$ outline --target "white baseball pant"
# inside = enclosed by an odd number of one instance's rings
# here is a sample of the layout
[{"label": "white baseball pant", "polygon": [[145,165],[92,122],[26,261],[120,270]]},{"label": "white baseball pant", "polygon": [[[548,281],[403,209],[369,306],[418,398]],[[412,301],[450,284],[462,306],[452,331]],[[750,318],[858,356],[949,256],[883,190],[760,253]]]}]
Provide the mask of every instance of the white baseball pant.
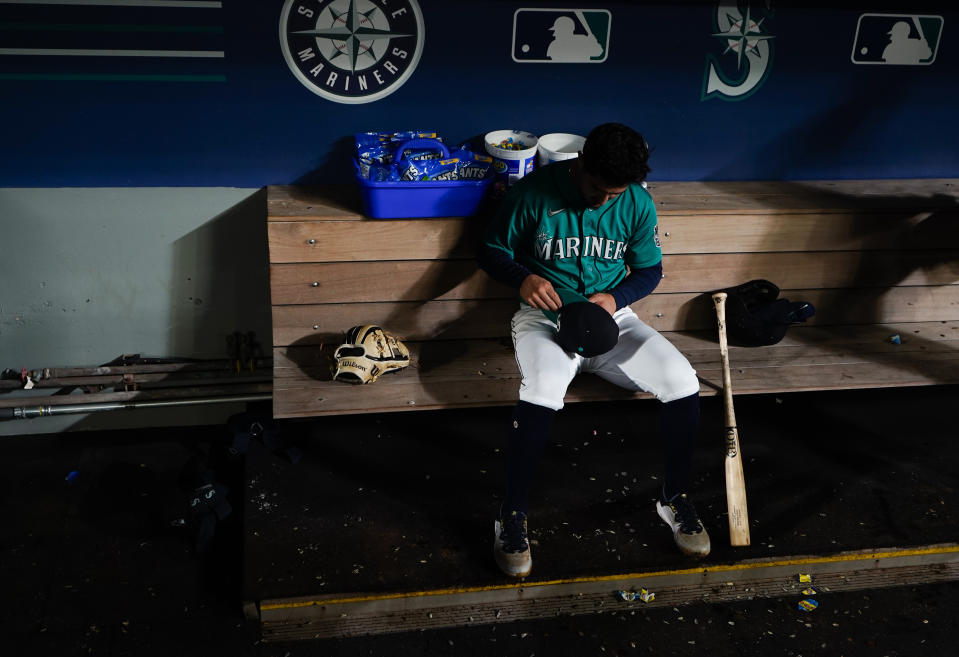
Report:
[{"label": "white baseball pant", "polygon": [[663,402],[669,402],[698,393],[700,388],[696,373],[685,357],[664,337],[639,319],[628,306],[619,310],[612,316],[620,328],[618,343],[610,352],[590,358],[566,352],[555,341],[557,326],[540,311],[523,303],[512,319],[511,326],[515,354],[522,378],[519,394],[519,400],[557,410],[563,407],[567,388],[575,376],[582,372],[593,373],[625,389],[650,393]]}]

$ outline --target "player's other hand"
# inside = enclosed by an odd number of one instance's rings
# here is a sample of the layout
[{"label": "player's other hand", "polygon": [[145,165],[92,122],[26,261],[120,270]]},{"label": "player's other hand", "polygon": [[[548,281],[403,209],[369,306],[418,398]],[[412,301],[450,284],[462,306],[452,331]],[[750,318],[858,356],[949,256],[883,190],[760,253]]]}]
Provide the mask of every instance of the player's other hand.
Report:
[{"label": "player's other hand", "polygon": [[612,316],[616,310],[616,305],[615,298],[611,295],[607,293],[595,293],[588,298],[589,301],[601,306]]},{"label": "player's other hand", "polygon": [[535,308],[542,310],[551,310],[555,311],[559,310],[562,305],[562,301],[550,282],[544,278],[534,274],[530,274],[523,281],[520,288],[520,296],[526,303]]}]

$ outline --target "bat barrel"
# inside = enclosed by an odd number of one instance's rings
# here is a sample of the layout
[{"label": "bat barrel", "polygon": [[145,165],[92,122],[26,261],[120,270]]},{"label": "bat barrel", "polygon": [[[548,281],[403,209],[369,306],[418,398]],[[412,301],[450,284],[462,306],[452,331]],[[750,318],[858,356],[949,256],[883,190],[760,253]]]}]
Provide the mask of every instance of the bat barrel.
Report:
[{"label": "bat barrel", "polygon": [[712,295],[716,310],[719,330],[718,331],[722,369],[724,401],[727,428],[736,426],[735,414],[734,410],[731,377],[729,361],[725,311],[727,296],[726,292],[718,292]]}]

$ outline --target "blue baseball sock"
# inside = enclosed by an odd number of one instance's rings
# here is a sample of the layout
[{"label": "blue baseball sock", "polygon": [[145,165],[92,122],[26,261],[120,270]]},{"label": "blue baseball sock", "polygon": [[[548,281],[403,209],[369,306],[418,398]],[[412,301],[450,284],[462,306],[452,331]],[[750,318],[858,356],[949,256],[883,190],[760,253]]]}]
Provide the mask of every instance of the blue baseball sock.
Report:
[{"label": "blue baseball sock", "polygon": [[502,508],[503,512],[519,511],[528,514],[528,495],[536,469],[550,435],[556,411],[542,406],[520,401],[514,411],[508,439],[507,474],[507,488]]},{"label": "blue baseball sock", "polygon": [[660,433],[665,454],[665,479],[662,493],[666,501],[679,494],[688,492],[692,482],[692,460],[699,429],[700,408],[699,395],[696,393],[687,397],[662,404],[660,415]]}]

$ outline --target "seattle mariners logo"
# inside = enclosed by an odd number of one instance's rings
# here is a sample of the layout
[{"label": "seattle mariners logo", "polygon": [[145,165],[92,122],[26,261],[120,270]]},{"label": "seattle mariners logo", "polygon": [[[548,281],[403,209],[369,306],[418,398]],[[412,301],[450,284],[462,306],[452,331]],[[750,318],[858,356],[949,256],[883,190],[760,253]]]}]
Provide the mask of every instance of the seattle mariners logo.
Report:
[{"label": "seattle mariners logo", "polygon": [[279,35],[283,54],[293,74],[309,89],[318,95],[335,102],[355,104],[376,101],[395,91],[405,83],[417,66],[423,47],[425,31],[421,11],[416,0],[381,0],[375,3],[370,0],[286,0],[281,14]]},{"label": "seattle mariners logo", "polygon": [[707,66],[703,84],[702,101],[716,96],[724,100],[741,100],[750,96],[764,83],[770,72],[773,51],[772,42],[774,38],[769,32],[769,27],[766,21],[771,15],[769,0],[764,3],[765,13],[750,7],[750,3],[720,2],[716,14],[716,32],[712,35],[718,38],[724,47],[722,63],[714,54],[707,54]]}]

